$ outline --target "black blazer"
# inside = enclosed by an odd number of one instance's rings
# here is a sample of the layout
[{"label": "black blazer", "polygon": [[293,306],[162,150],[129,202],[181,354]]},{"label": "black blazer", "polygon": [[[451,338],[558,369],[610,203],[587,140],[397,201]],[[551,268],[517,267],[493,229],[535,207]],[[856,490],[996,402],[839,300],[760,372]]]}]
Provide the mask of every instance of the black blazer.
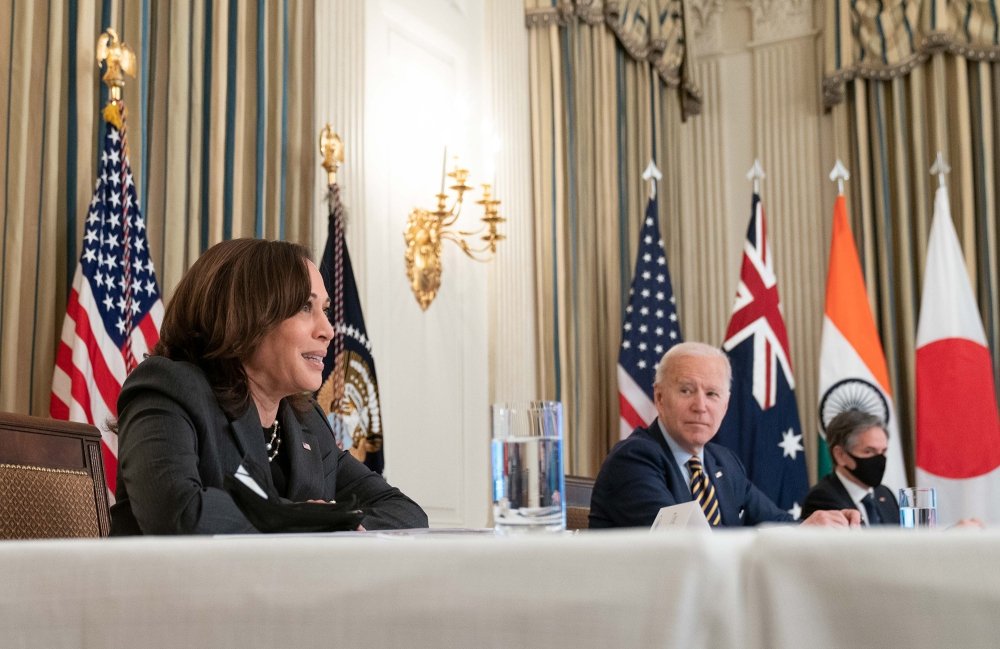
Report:
[{"label": "black blazer", "polygon": [[[112,508],[112,535],[139,534],[200,534],[243,533],[256,531],[223,487],[223,476],[234,473],[245,457],[265,469],[269,465],[257,409],[251,407],[239,418],[230,420],[220,406],[204,373],[195,365],[154,356],[143,361],[126,379],[118,400],[119,446],[116,503]],[[427,527],[427,516],[418,505],[337,446],[326,418],[315,402],[306,412],[298,412],[283,401],[278,411],[282,438],[280,452],[290,454],[286,496],[293,501],[347,499],[355,495],[365,515],[362,524],[368,529]],[[263,471],[272,488],[270,472]]]},{"label": "black blazer", "polygon": [[[830,473],[821,479],[811,488],[806,497],[802,514],[803,518],[807,517],[817,510],[834,510],[858,508],[841,481],[834,473]],[[900,520],[898,503],[891,490],[882,484],[874,488],[874,499],[876,503],[876,507],[882,519],[882,525],[899,525]]]},{"label": "black blazer", "polygon": [[[591,528],[628,527],[632,526],[647,527],[651,526],[660,508],[693,500],[689,486],[655,419],[649,428],[638,428],[627,438],[614,447],[601,467],[593,489],[589,522]],[[744,467],[733,452],[721,445],[710,443],[704,449],[705,470],[716,491],[723,526],[755,525],[764,522],[792,522],[792,515],[778,507],[748,479]]]}]

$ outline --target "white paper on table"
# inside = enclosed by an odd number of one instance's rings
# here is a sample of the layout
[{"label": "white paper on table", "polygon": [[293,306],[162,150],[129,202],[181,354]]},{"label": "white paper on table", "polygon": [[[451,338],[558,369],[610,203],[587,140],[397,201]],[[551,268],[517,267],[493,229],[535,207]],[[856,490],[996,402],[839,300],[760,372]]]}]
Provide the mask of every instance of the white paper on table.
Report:
[{"label": "white paper on table", "polygon": [[664,507],[660,509],[651,527],[651,531],[663,531],[675,529],[691,529],[711,531],[711,527],[700,506],[695,500],[684,503]]}]

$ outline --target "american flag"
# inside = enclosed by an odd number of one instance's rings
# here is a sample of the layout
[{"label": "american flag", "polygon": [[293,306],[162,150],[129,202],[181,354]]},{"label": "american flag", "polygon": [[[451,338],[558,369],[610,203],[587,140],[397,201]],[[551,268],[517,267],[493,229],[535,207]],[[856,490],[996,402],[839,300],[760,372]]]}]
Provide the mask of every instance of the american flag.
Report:
[{"label": "american flag", "polygon": [[640,235],[635,271],[629,293],[629,301],[625,311],[622,339],[617,368],[620,411],[620,436],[624,439],[637,427],[646,427],[657,415],[653,399],[653,384],[656,364],[668,349],[682,340],[674,296],[663,243],[657,222],[657,198],[651,198],[648,202]]},{"label": "american flag", "polygon": [[128,373],[157,342],[163,307],[149,251],[144,222],[138,206],[133,178],[127,156],[124,104],[111,103],[105,111],[107,130],[99,165],[99,174],[86,219],[82,253],[76,268],[56,358],[50,407],[51,417],[94,424],[102,431],[102,450],[108,491],[114,496],[117,476],[117,438],[107,428],[107,421],[117,416],[116,404],[121,386]]},{"label": "american flag", "polygon": [[766,222],[759,194],[753,193],[751,215],[735,303],[723,346],[732,363],[733,379],[729,408],[715,440],[737,453],[747,470],[752,482],[777,504],[797,518],[808,486],[800,422],[794,392],[794,383],[786,328],[782,315],[772,255],[767,236]]}]

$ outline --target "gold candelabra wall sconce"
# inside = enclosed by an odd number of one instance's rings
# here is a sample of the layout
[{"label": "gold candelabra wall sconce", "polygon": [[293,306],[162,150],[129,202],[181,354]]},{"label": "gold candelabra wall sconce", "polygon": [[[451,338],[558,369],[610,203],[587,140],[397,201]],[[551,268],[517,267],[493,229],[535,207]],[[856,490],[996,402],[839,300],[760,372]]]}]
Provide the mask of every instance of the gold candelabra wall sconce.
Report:
[{"label": "gold candelabra wall sconce", "polygon": [[[469,170],[459,165],[456,160],[451,171],[445,175],[454,182],[446,189],[444,175],[440,192],[436,195],[437,207],[433,210],[414,208],[409,215],[404,235],[406,245],[405,260],[407,276],[416,299],[422,310],[426,310],[435,298],[441,283],[441,253],[443,240],[451,240],[471,259],[482,262],[490,261],[495,255],[497,243],[505,238],[497,229],[506,219],[497,212],[501,201],[493,196],[493,186],[489,183],[482,183],[481,199],[474,202],[483,208],[480,227],[473,231],[458,230],[454,227],[459,219],[466,193],[474,189],[469,183]],[[478,236],[481,242],[476,248],[468,240]]]}]

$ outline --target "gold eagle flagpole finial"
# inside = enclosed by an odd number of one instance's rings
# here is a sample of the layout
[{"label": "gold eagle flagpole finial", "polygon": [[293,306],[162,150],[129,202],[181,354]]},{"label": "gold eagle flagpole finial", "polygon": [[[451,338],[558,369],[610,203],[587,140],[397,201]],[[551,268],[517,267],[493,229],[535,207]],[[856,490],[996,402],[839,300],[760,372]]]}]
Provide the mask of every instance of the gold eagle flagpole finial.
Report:
[{"label": "gold eagle flagpole finial", "polygon": [[319,145],[321,156],[323,157],[322,166],[327,171],[327,184],[332,185],[336,183],[336,175],[340,165],[344,162],[344,148],[343,143],[339,135],[333,132],[331,125],[328,122],[321,131],[319,141]]},{"label": "gold eagle flagpole finial", "polygon": [[136,58],[133,50],[120,39],[116,31],[109,27],[98,38],[96,51],[98,65],[105,64],[106,69],[102,79],[109,89],[110,99],[108,106],[104,107],[103,114],[105,120],[113,124],[121,131],[123,122],[118,105],[121,101],[124,84],[124,73],[134,78],[136,74]]}]

